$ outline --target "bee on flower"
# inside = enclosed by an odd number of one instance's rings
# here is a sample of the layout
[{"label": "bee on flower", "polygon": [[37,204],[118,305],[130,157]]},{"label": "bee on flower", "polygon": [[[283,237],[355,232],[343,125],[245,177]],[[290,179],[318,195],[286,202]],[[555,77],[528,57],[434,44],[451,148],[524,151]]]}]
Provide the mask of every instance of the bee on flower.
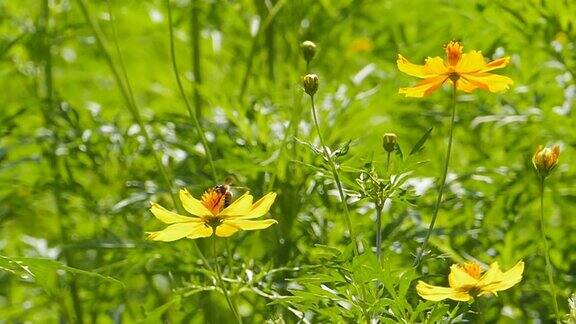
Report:
[{"label": "bee on flower", "polygon": [[185,189],[181,189],[179,193],[184,209],[193,217],[182,215],[169,211],[153,201],[150,210],[156,218],[169,225],[164,230],[153,232],[148,232],[148,239],[152,240],[169,242],[184,238],[194,239],[212,236],[214,234],[220,237],[228,237],[240,230],[253,230],[264,229],[276,223],[275,219],[253,220],[267,214],[276,197],[276,193],[270,192],[253,204],[253,196],[248,192],[229,204],[230,198],[226,191],[217,186],[206,191],[198,201]]},{"label": "bee on flower", "polygon": [[461,264],[455,264],[451,266],[450,273],[448,277],[449,287],[434,286],[419,280],[416,288],[419,295],[426,300],[435,301],[440,301],[446,299],[450,299],[458,301],[468,301],[476,297],[493,294],[497,296],[497,292],[509,289],[521,281],[524,268],[524,261],[519,261],[515,266],[506,272],[502,272],[497,262],[491,264],[488,270],[483,274],[480,265],[474,262],[469,262]]},{"label": "bee on flower", "polygon": [[400,88],[399,93],[409,97],[423,97],[429,95],[442,86],[446,82],[456,86],[456,89],[466,92],[471,92],[477,89],[481,89],[493,92],[498,92],[506,90],[513,82],[510,78],[490,73],[487,72],[504,67],[510,62],[510,57],[505,57],[486,63],[481,51],[472,51],[468,53],[463,53],[463,46],[458,41],[451,41],[445,46],[446,60],[439,57],[428,57],[425,61],[424,65],[413,64],[399,54],[397,64],[399,70],[409,75],[424,79],[414,87]]}]

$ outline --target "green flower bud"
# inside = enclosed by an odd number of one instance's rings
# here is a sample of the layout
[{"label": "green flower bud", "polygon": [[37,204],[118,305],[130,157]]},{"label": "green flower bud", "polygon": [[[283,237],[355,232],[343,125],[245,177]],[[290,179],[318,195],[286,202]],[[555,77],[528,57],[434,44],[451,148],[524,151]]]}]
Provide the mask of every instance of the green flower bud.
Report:
[{"label": "green flower bud", "polygon": [[305,41],[301,43],[301,48],[304,58],[308,63],[312,61],[314,59],[316,52],[316,45],[314,42],[310,41]]},{"label": "green flower bud", "polygon": [[302,84],[306,93],[311,96],[312,96],[316,93],[318,89],[319,81],[318,76],[315,74],[308,74],[304,76],[302,80]]},{"label": "green flower bud", "polygon": [[394,151],[396,147],[397,139],[397,135],[394,133],[385,133],[383,137],[383,148],[386,152],[390,153]]}]

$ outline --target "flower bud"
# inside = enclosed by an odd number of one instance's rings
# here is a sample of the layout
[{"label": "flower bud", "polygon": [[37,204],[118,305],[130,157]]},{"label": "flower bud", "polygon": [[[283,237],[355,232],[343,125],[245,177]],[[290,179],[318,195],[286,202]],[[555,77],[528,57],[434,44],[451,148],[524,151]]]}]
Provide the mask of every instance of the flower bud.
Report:
[{"label": "flower bud", "polygon": [[547,177],[554,169],[557,165],[560,152],[560,148],[559,145],[555,145],[551,148],[547,147],[539,146],[534,155],[532,159],[533,164],[535,168],[541,177]]},{"label": "flower bud", "polygon": [[319,80],[317,75],[315,74],[308,74],[304,76],[302,80],[302,84],[306,93],[311,96],[312,96],[317,92],[318,88]]},{"label": "flower bud", "polygon": [[396,147],[397,139],[397,135],[394,133],[385,133],[383,137],[383,148],[386,152],[390,153],[394,151]]},{"label": "flower bud", "polygon": [[310,41],[305,41],[301,43],[301,48],[304,58],[308,63],[312,61],[314,59],[316,52],[316,45],[314,42]]}]

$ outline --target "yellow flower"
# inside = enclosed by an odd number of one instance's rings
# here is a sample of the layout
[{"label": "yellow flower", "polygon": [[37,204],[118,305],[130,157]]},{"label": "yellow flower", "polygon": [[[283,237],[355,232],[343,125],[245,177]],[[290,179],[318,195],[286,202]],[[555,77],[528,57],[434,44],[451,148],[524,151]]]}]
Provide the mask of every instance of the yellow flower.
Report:
[{"label": "yellow flower", "polygon": [[540,175],[540,176],[545,177],[549,175],[554,169],[557,165],[560,152],[560,148],[559,145],[555,145],[551,148],[539,146],[537,150],[533,156],[532,161],[534,166]]},{"label": "yellow flower", "polygon": [[225,195],[216,190],[210,189],[205,192],[200,200],[195,199],[187,190],[183,189],[179,193],[184,209],[195,217],[185,216],[172,212],[153,202],[150,209],[156,218],[165,223],[171,225],[160,231],[147,233],[150,240],[170,242],[183,238],[193,239],[211,236],[215,232],[216,236],[225,237],[231,236],[239,230],[253,230],[264,229],[278,222],[274,219],[258,220],[252,219],[263,216],[268,212],[276,197],[274,192],[269,193],[253,204],[253,196],[247,192],[232,203],[228,207],[224,207],[225,203]]},{"label": "yellow flower", "polygon": [[521,281],[524,268],[524,261],[519,261],[513,268],[505,272],[501,271],[497,262],[491,264],[487,272],[482,275],[482,271],[480,267],[477,263],[466,263],[458,265],[452,265],[450,269],[450,273],[448,277],[449,287],[445,287],[433,286],[419,280],[416,288],[419,295],[426,300],[439,301],[446,299],[450,299],[458,301],[467,301],[475,297],[490,294],[497,295],[497,291],[507,290]]},{"label": "yellow flower", "polygon": [[417,65],[411,63],[400,54],[397,63],[399,70],[409,75],[424,79],[414,87],[400,88],[399,93],[404,94],[408,97],[421,97],[429,95],[436,90],[447,81],[451,84],[455,81],[457,89],[467,92],[471,92],[477,88],[494,92],[498,92],[508,89],[513,82],[510,78],[486,72],[505,67],[509,63],[510,57],[505,57],[486,63],[483,56],[480,51],[472,51],[468,53],[462,53],[463,46],[458,42],[453,41],[445,45],[446,61],[439,57],[427,58],[424,65]]}]

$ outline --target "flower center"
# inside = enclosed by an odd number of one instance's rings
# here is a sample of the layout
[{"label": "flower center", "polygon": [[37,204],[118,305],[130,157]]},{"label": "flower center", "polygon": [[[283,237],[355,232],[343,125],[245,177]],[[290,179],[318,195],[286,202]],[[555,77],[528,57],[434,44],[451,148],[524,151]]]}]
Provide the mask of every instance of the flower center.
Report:
[{"label": "flower center", "polygon": [[461,59],[463,46],[458,42],[456,41],[451,41],[445,46],[445,50],[447,58],[448,64],[452,66],[455,66],[459,61]]},{"label": "flower center", "polygon": [[215,215],[219,214],[222,210],[224,206],[225,200],[225,196],[222,192],[212,189],[208,189],[202,196],[201,201],[203,205],[207,208]]},{"label": "flower center", "polygon": [[472,277],[476,279],[480,279],[482,272],[482,268],[481,270],[480,265],[474,262],[467,262],[461,265],[460,266],[462,270],[463,270]]}]

